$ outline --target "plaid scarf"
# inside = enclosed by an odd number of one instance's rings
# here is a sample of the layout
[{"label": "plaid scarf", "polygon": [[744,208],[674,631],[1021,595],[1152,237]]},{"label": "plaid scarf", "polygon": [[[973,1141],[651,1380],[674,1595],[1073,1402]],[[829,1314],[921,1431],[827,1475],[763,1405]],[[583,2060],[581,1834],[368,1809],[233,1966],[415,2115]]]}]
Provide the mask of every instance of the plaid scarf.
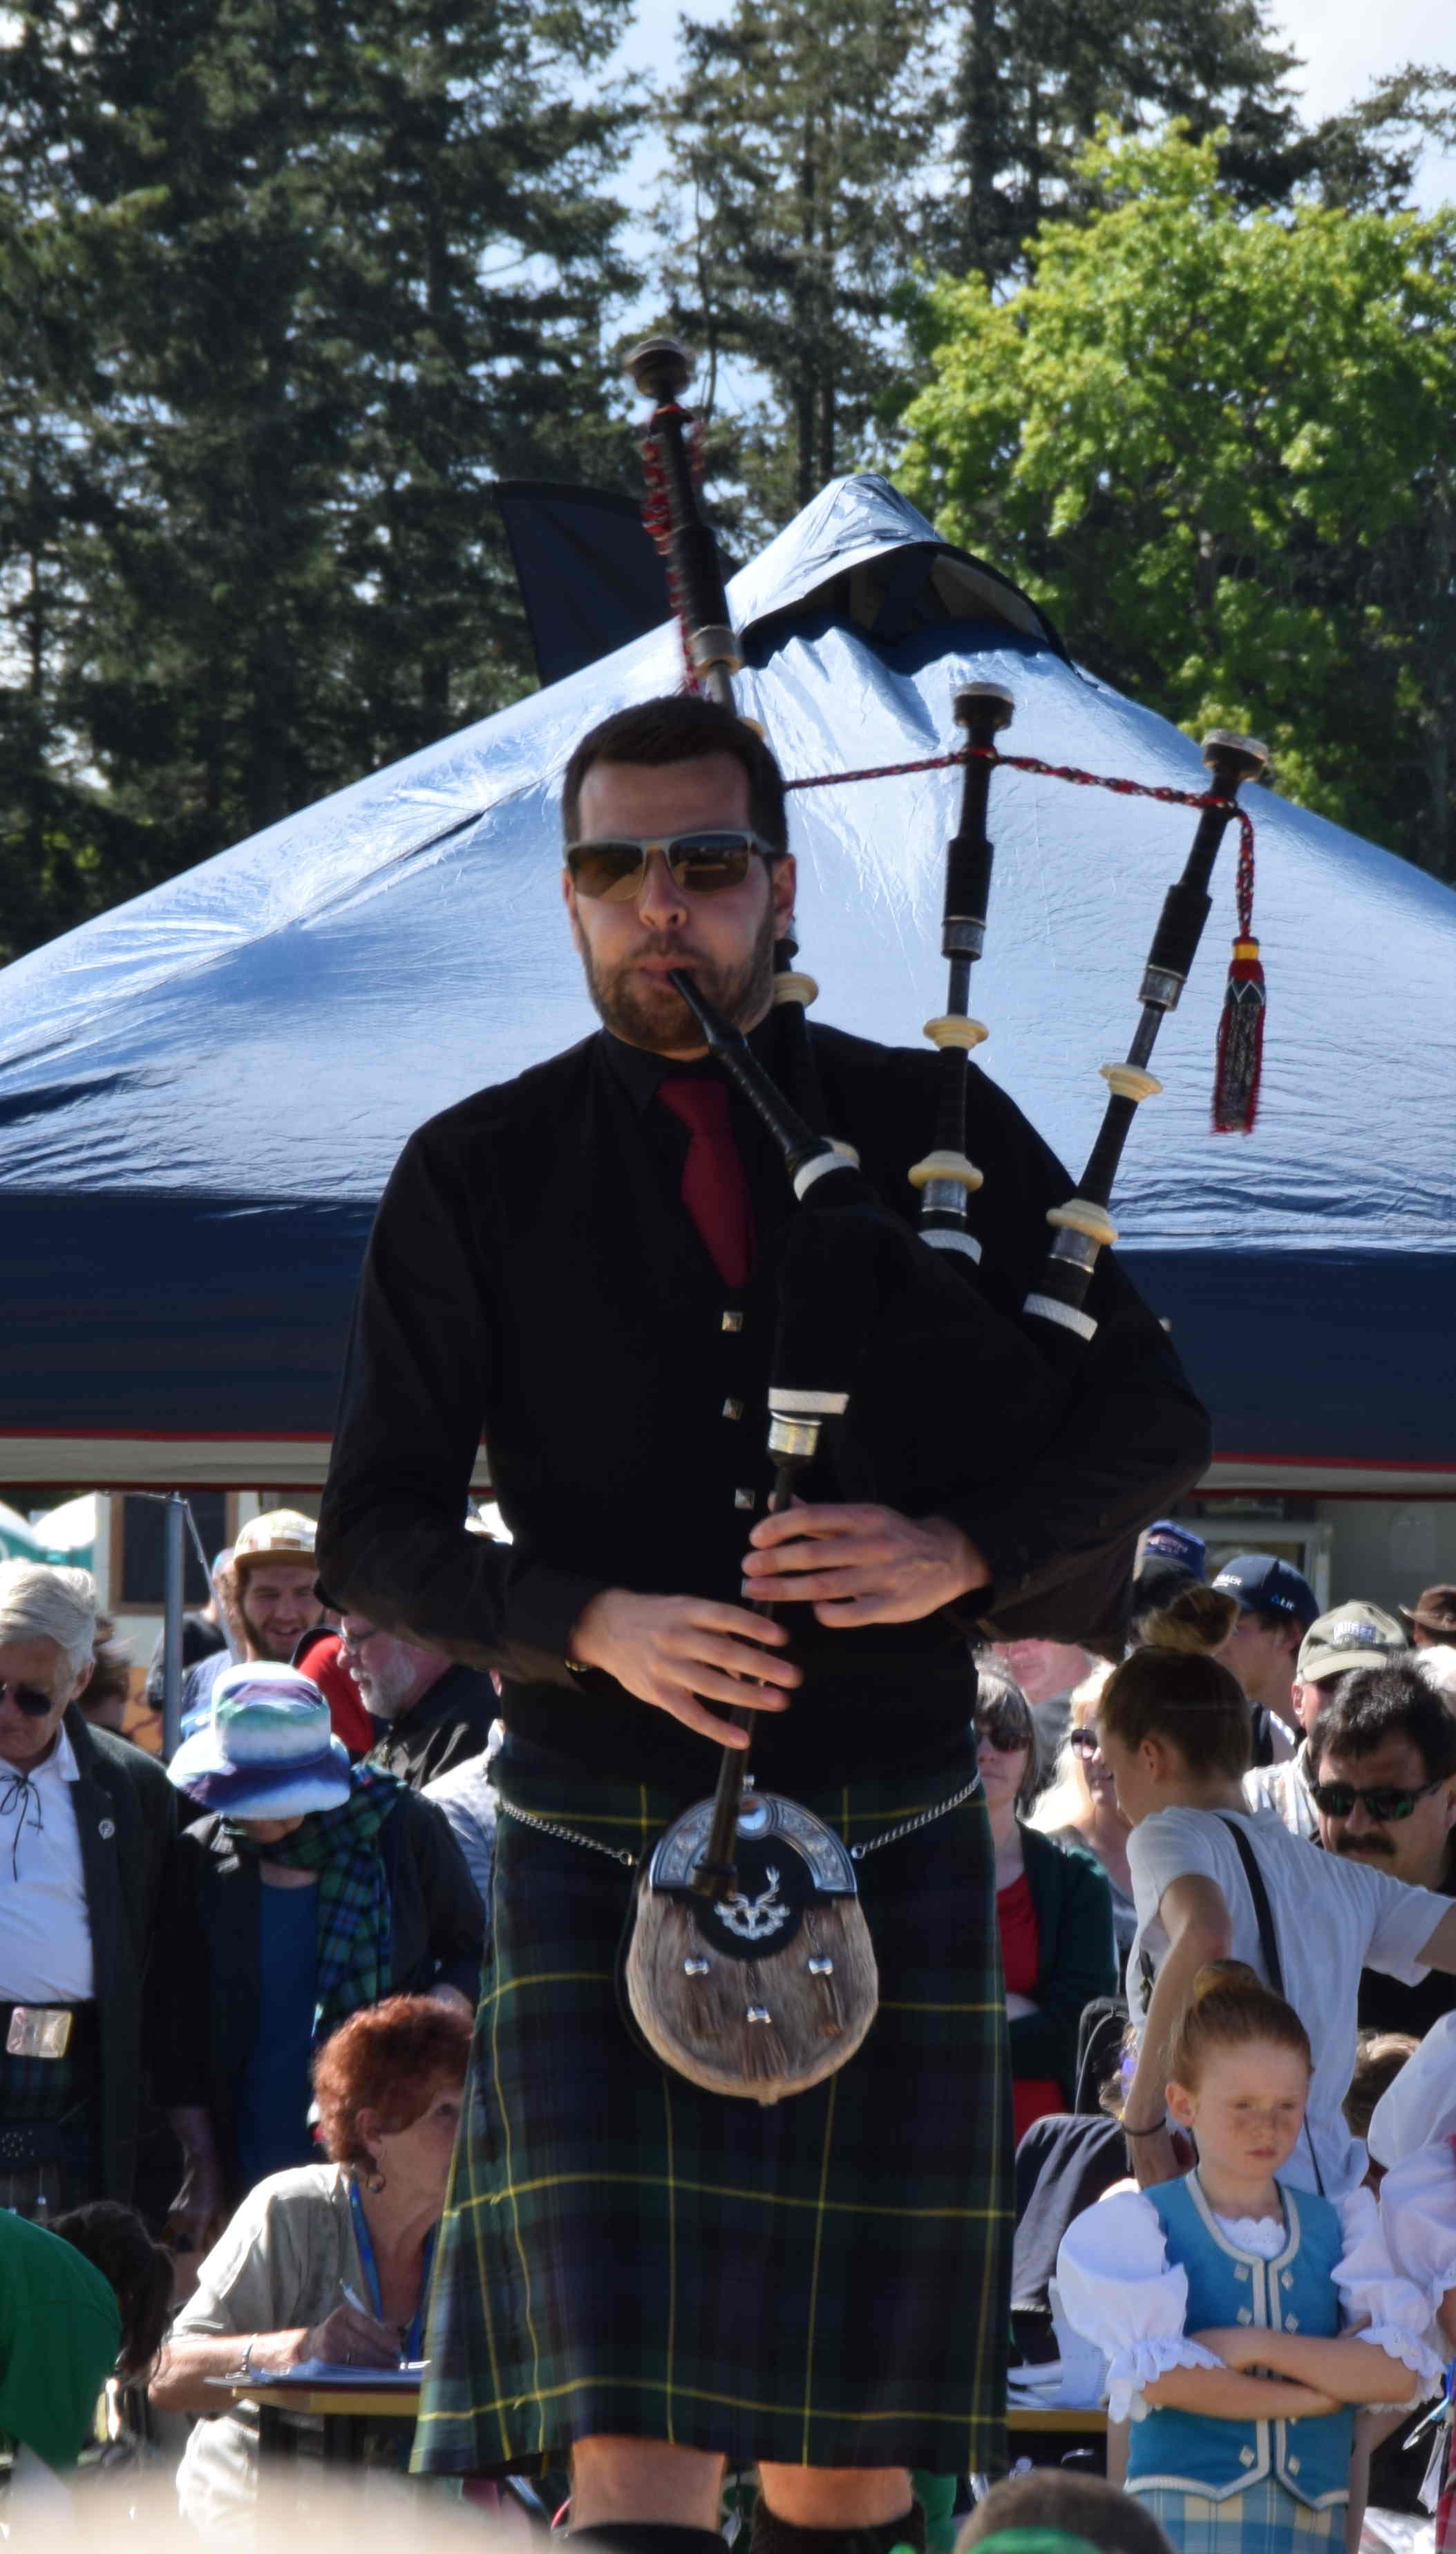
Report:
[{"label": "plaid scarf", "polygon": [[389,1991],[392,1973],[392,1910],[379,1838],[404,1788],[395,1778],[373,1768],[354,1766],[350,1797],[336,1808],[307,1813],[294,1831],[278,1842],[263,1844],[249,1834],[243,1822],[225,1817],[221,1825],[241,1857],[318,1872],[316,1994],[312,2038],[316,2049],[349,2015],[376,2002]]}]

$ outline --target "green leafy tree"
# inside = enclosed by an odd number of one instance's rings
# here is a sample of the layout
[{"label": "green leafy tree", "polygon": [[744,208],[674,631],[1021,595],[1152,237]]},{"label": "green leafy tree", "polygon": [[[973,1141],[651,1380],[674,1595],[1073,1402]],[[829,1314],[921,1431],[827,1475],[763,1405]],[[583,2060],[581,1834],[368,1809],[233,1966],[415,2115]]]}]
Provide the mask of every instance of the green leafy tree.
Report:
[{"label": "green leafy tree", "polygon": [[1456,726],[1452,529],[1456,499],[1456,246],[1450,222],[1298,203],[1288,215],[1244,214],[1219,169],[1217,144],[1176,134],[1158,142],[1100,140],[1082,158],[1080,175],[1101,206],[1082,225],[1044,224],[1024,288],[997,301],[978,276],[929,287],[917,318],[928,381],[907,411],[902,483],[951,536],[986,553],[1044,602],[1089,666],[1190,730],[1226,724],[1268,736],[1287,792],[1446,875],[1456,871],[1451,754]]},{"label": "green leafy tree", "polygon": [[906,227],[932,134],[924,92],[926,0],[851,0],[831,16],[772,0],[738,0],[723,24],[682,23],[685,74],[662,107],[672,183],[662,223],[671,243],[665,267],[672,321],[705,353],[704,395],[710,407],[725,358],[749,366],[768,394],[742,422],[734,445],[753,530],[771,530],[806,504],[829,477],[855,464],[895,372],[890,306],[913,244]]},{"label": "green leafy tree", "polygon": [[[41,472],[26,489],[19,451],[4,462],[2,591],[11,616],[7,778],[28,783],[7,801],[0,880],[21,879],[50,929],[87,909],[185,865],[518,694],[530,681],[527,641],[488,483],[500,475],[599,475],[609,390],[603,327],[612,296],[628,287],[611,184],[631,128],[629,100],[598,78],[629,0],[23,0],[10,17],[6,105],[0,112],[0,286],[33,310],[37,276],[61,280],[65,330],[38,321],[8,367]],[[24,664],[13,638],[45,625]]]}]

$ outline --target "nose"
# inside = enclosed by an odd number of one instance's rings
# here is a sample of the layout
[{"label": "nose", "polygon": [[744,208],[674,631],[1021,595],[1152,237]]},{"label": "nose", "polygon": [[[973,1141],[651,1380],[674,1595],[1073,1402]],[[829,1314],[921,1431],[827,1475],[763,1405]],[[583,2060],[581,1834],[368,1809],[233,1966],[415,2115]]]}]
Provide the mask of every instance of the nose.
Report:
[{"label": "nose", "polygon": [[687,919],[686,893],[675,883],[665,856],[658,850],[647,855],[642,884],[638,891],[637,908],[640,921],[646,929],[662,930],[681,926]]},{"label": "nose", "polygon": [[1382,1823],[1372,1817],[1364,1800],[1357,1796],[1343,1824],[1346,1831],[1359,1835],[1367,1835],[1377,1830]]}]

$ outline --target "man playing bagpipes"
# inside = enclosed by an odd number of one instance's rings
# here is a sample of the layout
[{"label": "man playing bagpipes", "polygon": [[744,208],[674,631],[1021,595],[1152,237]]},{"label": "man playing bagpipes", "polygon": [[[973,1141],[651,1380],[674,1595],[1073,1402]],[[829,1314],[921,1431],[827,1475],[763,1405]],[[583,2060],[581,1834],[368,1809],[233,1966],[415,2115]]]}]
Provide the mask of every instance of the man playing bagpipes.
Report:
[{"label": "man playing bagpipes", "polygon": [[[1103,1249],[1086,1292],[1078,1374],[1048,1395],[1026,1313],[1069,1180],[1012,1103],[966,1063],[961,1105],[974,1166],[957,1249],[929,1249],[907,1166],[933,1131],[945,1059],[805,1025],[798,1001],[773,999],[796,893],[780,774],[765,745],[721,702],[682,696],[617,713],[576,748],[563,789],[566,911],[602,1029],[569,1052],[445,1111],[409,1139],[379,1211],[361,1285],[318,1545],[329,1597],[504,1678],[494,1946],[435,2281],[415,2463],[425,2473],[487,2474],[573,2462],[573,2531],[665,2554],[712,2554],[725,2464],[759,2467],[755,2554],[921,2543],[908,2470],[994,2471],[1002,2459],[1011,2124],[992,1863],[971,1728],[974,1624],[1104,1640],[1131,1540],[1206,1462],[1207,1423],[1160,1327]],[[763,1422],[788,1337],[799,1359],[852,1362],[847,1392],[778,1390],[775,1443],[798,1462],[824,1420],[818,1455],[774,1514]],[[711,1867],[703,1795],[749,1739],[752,1778],[724,1870]],[[465,1531],[466,1488],[484,1435],[510,1547]],[[724,1068],[702,1019],[785,1104],[781,1137]],[[663,2062],[697,1993],[721,1998],[695,2056]],[[675,2013],[659,2029],[641,1944],[675,1946],[654,1973]]]}]

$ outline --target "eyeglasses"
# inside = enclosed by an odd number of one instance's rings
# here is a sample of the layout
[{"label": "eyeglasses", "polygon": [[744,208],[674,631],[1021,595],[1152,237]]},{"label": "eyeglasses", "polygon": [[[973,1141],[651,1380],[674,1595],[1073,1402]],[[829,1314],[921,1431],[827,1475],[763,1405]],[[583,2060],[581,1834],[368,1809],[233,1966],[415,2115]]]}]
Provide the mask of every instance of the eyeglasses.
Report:
[{"label": "eyeglasses", "polygon": [[372,1641],[379,1637],[379,1626],[366,1626],[352,1632],[341,1625],[339,1636],[341,1648],[357,1655]]},{"label": "eyeglasses", "polygon": [[709,828],[662,838],[610,838],[578,842],[566,847],[566,864],[578,892],[592,899],[627,901],[639,894],[650,854],[662,853],[676,888],[696,894],[715,894],[741,884],[755,856],[771,862],[782,856],[751,830]]},{"label": "eyeglasses", "polygon": [[21,1711],[29,1716],[38,1718],[52,1712],[56,1698],[38,1689],[17,1683],[0,1681],[0,1704],[8,1697],[13,1700]]},{"label": "eyeglasses", "polygon": [[1072,1753],[1083,1758],[1090,1758],[1100,1752],[1100,1737],[1095,1729],[1079,1726],[1068,1730],[1067,1745]]},{"label": "eyeglasses", "polygon": [[1385,1785],[1362,1788],[1340,1783],[1315,1783],[1310,1786],[1311,1797],[1320,1814],[1336,1819],[1348,1818],[1357,1802],[1362,1804],[1368,1817],[1379,1823],[1402,1822],[1409,1818],[1417,1801],[1438,1788],[1448,1778],[1443,1775],[1417,1788]]},{"label": "eyeglasses", "polygon": [[976,1733],[977,1745],[988,1745],[998,1753],[1005,1754],[1025,1750],[1030,1743],[1026,1735],[1013,1733],[1004,1728],[988,1727],[978,1727]]}]

